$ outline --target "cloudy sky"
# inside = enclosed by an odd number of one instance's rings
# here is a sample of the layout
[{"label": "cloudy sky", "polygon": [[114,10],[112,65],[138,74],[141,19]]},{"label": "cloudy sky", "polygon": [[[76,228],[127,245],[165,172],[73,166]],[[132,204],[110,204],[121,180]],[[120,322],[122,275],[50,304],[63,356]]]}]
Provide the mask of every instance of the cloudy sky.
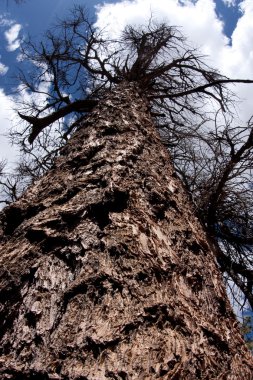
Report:
[{"label": "cloudy sky", "polygon": [[[46,29],[55,21],[57,17],[63,18],[74,3],[85,5],[89,10],[90,15],[96,17],[98,26],[107,28],[111,35],[117,35],[126,24],[136,24],[143,23],[150,18],[150,13],[156,21],[164,21],[179,27],[193,45],[201,49],[203,53],[209,56],[208,63],[218,68],[224,74],[233,78],[253,79],[253,0],[126,0],[122,1],[76,0],[26,0],[21,4],[16,4],[14,0],[0,0],[0,136],[0,158],[8,158],[10,162],[14,162],[17,156],[16,152],[9,144],[5,135],[13,123],[17,123],[17,117],[13,110],[13,96],[16,92],[13,77],[19,68],[20,44],[29,35],[38,40]],[[253,85],[239,85],[233,88],[242,100],[238,105],[238,115],[242,121],[246,121],[253,112],[252,102],[253,94]]]}]

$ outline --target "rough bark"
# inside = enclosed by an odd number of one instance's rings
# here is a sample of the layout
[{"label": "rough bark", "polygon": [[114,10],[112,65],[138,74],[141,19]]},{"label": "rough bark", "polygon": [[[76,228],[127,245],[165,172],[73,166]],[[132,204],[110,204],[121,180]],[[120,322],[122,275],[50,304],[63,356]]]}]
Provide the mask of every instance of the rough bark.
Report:
[{"label": "rough bark", "polygon": [[227,379],[231,380],[252,379],[253,363],[239,332],[238,325],[228,301],[216,262],[215,253],[194,213],[188,197],[175,173],[167,152],[163,146],[153,125],[145,102],[134,87],[121,85],[108,96],[93,112],[64,148],[53,169],[31,187],[20,200],[4,210],[1,217],[1,231],[2,241],[0,249],[1,271],[1,379],[77,379],[81,380],[116,379]]}]

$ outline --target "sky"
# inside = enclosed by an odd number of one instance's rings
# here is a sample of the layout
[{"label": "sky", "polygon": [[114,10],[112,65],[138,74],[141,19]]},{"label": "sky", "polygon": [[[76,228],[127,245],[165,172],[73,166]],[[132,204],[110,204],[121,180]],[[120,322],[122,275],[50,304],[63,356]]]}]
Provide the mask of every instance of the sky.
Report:
[{"label": "sky", "polygon": [[[111,36],[118,35],[125,25],[144,23],[150,18],[150,13],[158,21],[164,21],[179,27],[193,45],[199,48],[205,54],[209,56],[207,60],[209,64],[217,68],[224,74],[233,78],[253,79],[253,0],[125,0],[121,1],[79,0],[25,0],[19,4],[12,0],[0,0],[0,137],[0,157],[8,160],[11,165],[17,158],[17,150],[9,145],[6,135],[12,126],[19,122],[13,109],[16,103],[14,97],[17,93],[17,85],[13,79],[20,66],[20,44],[30,35],[35,40],[40,40],[44,32],[54,23],[57,18],[63,18],[74,4],[80,4],[85,6],[99,27],[106,28]],[[242,121],[246,121],[253,112],[251,102],[253,91],[253,85],[239,85],[233,88],[242,101],[238,109],[238,115]]]}]

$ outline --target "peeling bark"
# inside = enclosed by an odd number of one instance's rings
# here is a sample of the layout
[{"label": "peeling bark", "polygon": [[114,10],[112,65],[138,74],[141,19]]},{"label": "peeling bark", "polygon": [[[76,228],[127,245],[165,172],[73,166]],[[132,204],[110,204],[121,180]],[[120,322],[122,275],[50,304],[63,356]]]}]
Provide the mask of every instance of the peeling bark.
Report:
[{"label": "peeling bark", "polygon": [[2,212],[0,229],[1,291],[1,346],[0,371],[2,379],[53,379],[57,380],[140,379],[226,379],[231,380],[252,379],[253,364],[251,354],[247,351],[225,291],[215,258],[215,249],[194,214],[194,210],[174,170],[167,151],[163,146],[154,127],[145,102],[134,87],[121,85],[99,104],[64,148],[53,169],[31,187],[23,197]]}]

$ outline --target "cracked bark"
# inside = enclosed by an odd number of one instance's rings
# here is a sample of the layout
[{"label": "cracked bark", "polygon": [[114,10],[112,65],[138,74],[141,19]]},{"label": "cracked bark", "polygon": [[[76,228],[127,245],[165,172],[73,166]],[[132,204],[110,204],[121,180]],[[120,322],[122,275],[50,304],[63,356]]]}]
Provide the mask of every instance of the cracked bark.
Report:
[{"label": "cracked bark", "polygon": [[30,188],[23,197],[2,212],[0,230],[1,296],[1,348],[0,371],[2,379],[73,379],[77,380],[118,379],[226,379],[231,380],[252,379],[253,362],[239,333],[238,326],[227,298],[215,258],[215,250],[195,216],[190,201],[174,171],[168,153],[161,143],[147,110],[147,105],[134,87],[121,85],[96,107],[86,121],[64,148],[53,169]]}]

